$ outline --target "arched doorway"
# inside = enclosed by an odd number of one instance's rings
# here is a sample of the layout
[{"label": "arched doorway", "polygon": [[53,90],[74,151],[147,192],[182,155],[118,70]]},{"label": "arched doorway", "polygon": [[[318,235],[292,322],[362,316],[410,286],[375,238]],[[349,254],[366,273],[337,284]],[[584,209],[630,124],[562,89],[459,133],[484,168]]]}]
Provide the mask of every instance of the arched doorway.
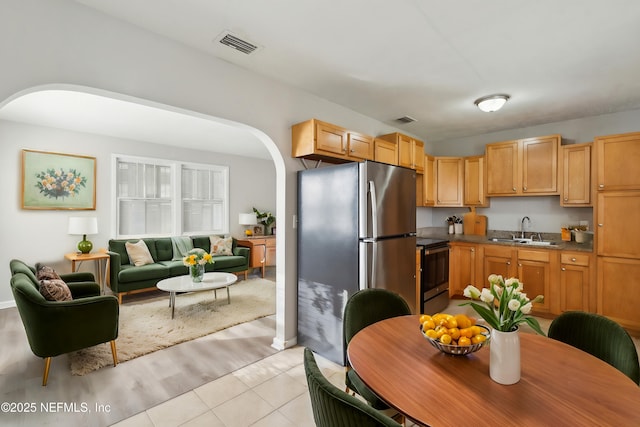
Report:
[{"label": "arched doorway", "polygon": [[[89,132],[87,120],[92,115],[88,105],[97,100],[108,105],[108,108],[126,108],[129,114],[142,113],[145,109],[154,111],[162,116],[164,121],[172,115],[180,116],[181,120],[199,121],[235,137],[242,138],[245,144],[255,143],[261,145],[255,145],[247,149],[262,151],[273,161],[276,173],[276,217],[285,218],[285,165],[281,153],[272,139],[260,130],[245,124],[175,107],[121,94],[83,86],[55,84],[29,88],[17,93],[0,103],[0,113],[7,110],[9,105],[15,105],[32,97],[41,97],[31,103],[41,106],[37,117],[29,118],[25,116],[9,118],[25,122],[30,120],[35,124],[66,128],[85,132]],[[277,273],[276,278],[276,330],[272,346],[281,349],[285,340],[284,334],[285,310],[284,274]],[[284,243],[286,230],[280,226],[277,237],[277,270],[285,271]],[[66,117],[66,123],[61,102],[54,102],[55,96],[71,99],[70,108],[82,117]],[[197,149],[206,149],[214,151],[211,147],[191,147]],[[42,96],[51,97],[51,101],[44,102]],[[58,120],[58,124],[54,126],[52,120]],[[15,114],[25,114],[25,109]]]}]

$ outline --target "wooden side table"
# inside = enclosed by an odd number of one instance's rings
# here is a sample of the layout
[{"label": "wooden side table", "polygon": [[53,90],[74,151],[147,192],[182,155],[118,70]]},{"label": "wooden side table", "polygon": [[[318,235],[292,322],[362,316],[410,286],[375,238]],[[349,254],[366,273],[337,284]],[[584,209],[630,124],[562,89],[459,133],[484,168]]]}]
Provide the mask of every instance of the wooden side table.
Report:
[{"label": "wooden side table", "polygon": [[[101,289],[101,294],[105,294],[105,285],[109,276],[110,256],[105,252],[95,252],[84,254],[76,252],[68,253],[63,256],[71,262],[71,271],[76,272],[84,261],[93,261],[96,265],[98,274],[98,278]],[[104,260],[104,273],[103,271],[103,267],[102,260]]]},{"label": "wooden side table", "polygon": [[238,239],[237,245],[250,248],[251,251],[250,256],[250,268],[260,268],[262,273],[262,277],[265,278],[265,270],[267,266],[275,266],[276,242],[276,238],[273,236],[262,236],[248,237],[244,239]]}]

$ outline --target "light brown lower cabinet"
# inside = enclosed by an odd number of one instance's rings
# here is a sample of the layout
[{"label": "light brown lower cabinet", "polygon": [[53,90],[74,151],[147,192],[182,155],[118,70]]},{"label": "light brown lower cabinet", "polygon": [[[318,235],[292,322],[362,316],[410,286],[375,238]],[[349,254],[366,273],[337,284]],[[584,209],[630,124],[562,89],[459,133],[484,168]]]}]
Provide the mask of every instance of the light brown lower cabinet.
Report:
[{"label": "light brown lower cabinet", "polygon": [[449,297],[457,296],[459,297],[463,296],[464,289],[470,284],[480,288],[484,285],[477,282],[476,271],[478,270],[476,264],[478,257],[476,256],[477,252],[477,245],[475,244],[452,242],[450,246],[449,275]]},{"label": "light brown lower cabinet", "polygon": [[597,313],[608,317],[633,332],[640,333],[640,259],[605,257],[599,256],[597,262]]},{"label": "light brown lower cabinet", "polygon": [[595,311],[595,304],[591,308],[591,301],[595,302],[595,295],[591,295],[593,290],[595,294],[595,287],[590,285],[593,281],[591,275],[591,261],[592,255],[587,253],[573,252],[562,252],[560,266],[560,312],[579,310],[577,311]]}]

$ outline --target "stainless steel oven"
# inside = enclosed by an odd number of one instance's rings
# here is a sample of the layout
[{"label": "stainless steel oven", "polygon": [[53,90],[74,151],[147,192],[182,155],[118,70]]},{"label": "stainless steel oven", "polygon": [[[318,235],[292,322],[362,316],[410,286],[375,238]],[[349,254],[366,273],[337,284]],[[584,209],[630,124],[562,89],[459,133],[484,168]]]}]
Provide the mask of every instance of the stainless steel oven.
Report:
[{"label": "stainless steel oven", "polygon": [[417,245],[421,251],[421,281],[422,313],[429,314],[433,314],[444,310],[449,305],[449,297],[448,293],[449,287],[448,274],[449,276],[449,248],[447,240],[429,239],[417,239]]}]

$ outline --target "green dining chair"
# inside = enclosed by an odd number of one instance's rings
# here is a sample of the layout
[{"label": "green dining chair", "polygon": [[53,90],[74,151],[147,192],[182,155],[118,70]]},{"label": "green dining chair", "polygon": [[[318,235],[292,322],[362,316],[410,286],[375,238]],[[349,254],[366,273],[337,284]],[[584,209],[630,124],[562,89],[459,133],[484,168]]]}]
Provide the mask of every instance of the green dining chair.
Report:
[{"label": "green dining chair", "polygon": [[[379,321],[394,317],[412,314],[407,302],[399,295],[386,289],[376,288],[367,288],[354,293],[348,300],[345,306],[343,320],[343,335],[346,348],[353,337],[362,329]],[[351,391],[356,392],[366,400],[373,408],[381,410],[387,409],[390,407],[367,387],[354,370],[350,366],[347,361],[345,381],[347,394]]]},{"label": "green dining chair", "polygon": [[570,311],[563,313],[551,322],[549,329],[548,337],[558,340],[580,349],[612,365],[633,380],[636,384],[640,383],[640,366],[637,351],[633,341],[628,332],[617,323],[601,315],[579,311]]},{"label": "green dining chair", "polygon": [[314,419],[317,427],[402,427],[396,421],[368,405],[359,399],[344,392],[333,385],[323,376],[310,349],[304,348],[304,365]]}]

